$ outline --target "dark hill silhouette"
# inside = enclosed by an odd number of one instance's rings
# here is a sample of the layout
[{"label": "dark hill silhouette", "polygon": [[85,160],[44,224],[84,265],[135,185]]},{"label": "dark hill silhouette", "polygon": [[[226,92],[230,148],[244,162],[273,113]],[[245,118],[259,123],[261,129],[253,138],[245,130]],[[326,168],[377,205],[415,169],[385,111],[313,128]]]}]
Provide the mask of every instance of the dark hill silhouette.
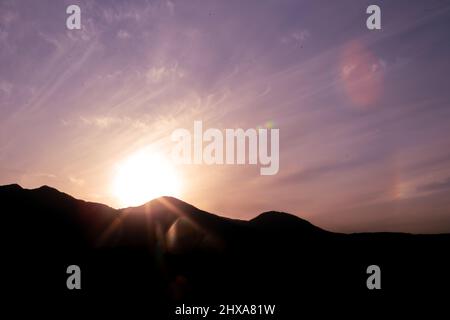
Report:
[{"label": "dark hill silhouette", "polygon": [[326,231],[314,225],[309,222],[294,215],[282,212],[271,211],[269,212],[265,212],[250,220],[251,223],[267,231],[288,230],[294,231],[298,234],[304,235],[312,233],[322,233],[326,232]]},{"label": "dark hill silhouette", "polygon": [[[173,197],[164,197],[153,200],[141,206],[116,210],[105,205],[79,200],[48,186],[30,190],[22,188],[18,185],[0,186],[2,243],[6,247],[4,253],[6,286],[9,296],[25,299],[24,293],[31,294],[30,302],[38,297],[44,301],[57,301],[71,304],[75,298],[79,305],[89,304],[94,298],[99,304],[117,300],[124,305],[139,304],[164,318],[173,313],[173,304],[188,303],[238,303],[277,304],[281,309],[278,318],[292,319],[301,300],[303,309],[326,305],[342,306],[352,301],[361,305],[375,303],[380,308],[390,307],[399,301],[399,296],[406,299],[431,299],[436,302],[441,297],[437,291],[450,285],[448,250],[450,243],[450,235],[417,235],[386,233],[374,234],[339,234],[326,231],[296,216],[279,212],[266,212],[249,221],[229,219],[206,212]],[[66,267],[72,264],[80,265],[83,273],[81,291],[66,290]],[[382,270],[382,291],[369,291],[366,286],[366,268],[372,264],[378,264]]]}]

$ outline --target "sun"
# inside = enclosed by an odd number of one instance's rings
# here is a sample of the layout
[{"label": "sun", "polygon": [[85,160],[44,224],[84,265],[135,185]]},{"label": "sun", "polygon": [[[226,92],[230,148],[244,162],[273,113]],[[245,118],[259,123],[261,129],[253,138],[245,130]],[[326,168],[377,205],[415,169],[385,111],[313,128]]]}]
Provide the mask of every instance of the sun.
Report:
[{"label": "sun", "polygon": [[137,152],[120,163],[117,167],[113,188],[114,195],[123,207],[136,206],[141,205],[155,198],[162,196],[170,196],[179,197],[181,188],[181,182],[175,168],[171,166],[169,161],[159,154],[151,151],[146,150]]}]

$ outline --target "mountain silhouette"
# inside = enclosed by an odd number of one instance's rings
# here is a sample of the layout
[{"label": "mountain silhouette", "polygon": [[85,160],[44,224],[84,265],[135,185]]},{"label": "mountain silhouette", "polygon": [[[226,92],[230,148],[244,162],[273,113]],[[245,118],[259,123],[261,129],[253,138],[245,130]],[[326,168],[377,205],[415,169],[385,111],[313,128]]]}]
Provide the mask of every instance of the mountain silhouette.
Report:
[{"label": "mountain silhouette", "polygon": [[[7,286],[10,297],[19,296],[23,301],[25,293],[43,300],[71,303],[75,297],[80,305],[88,304],[92,301],[121,301],[124,305],[141,303],[163,318],[173,316],[173,306],[180,303],[238,303],[277,304],[281,310],[278,318],[292,319],[301,300],[303,308],[316,308],[320,305],[337,306],[353,301],[362,305],[376,302],[379,308],[389,307],[400,296],[406,299],[439,299],[438,290],[450,285],[448,253],[450,235],[417,235],[394,233],[342,234],[326,231],[294,215],[273,211],[263,213],[248,221],[225,218],[201,210],[174,197],[162,197],[137,207],[114,209],[105,205],[76,199],[69,195],[47,186],[29,190],[16,185],[0,186],[0,205],[2,209],[2,233]],[[66,267],[73,264],[79,265],[83,273],[83,290],[71,291],[66,288]],[[374,264],[380,266],[382,273],[382,290],[369,291],[366,285],[367,267]]]}]

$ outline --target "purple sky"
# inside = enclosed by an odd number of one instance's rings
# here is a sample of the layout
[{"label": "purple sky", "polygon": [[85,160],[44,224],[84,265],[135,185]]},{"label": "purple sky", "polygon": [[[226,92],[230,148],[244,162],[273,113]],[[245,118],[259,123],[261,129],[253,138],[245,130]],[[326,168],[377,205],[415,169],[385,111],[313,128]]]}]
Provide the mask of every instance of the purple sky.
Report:
[{"label": "purple sky", "polygon": [[[366,27],[366,8],[374,1],[55,1],[0,1],[0,184],[17,183],[28,189],[46,184],[83,199],[119,206],[110,191],[116,163],[150,144],[165,154],[172,145],[170,134],[176,127],[192,128],[194,120],[202,120],[208,128],[256,128],[269,122],[280,129],[280,172],[273,176],[259,176],[259,166],[187,166],[179,169],[183,178],[183,199],[205,210],[232,217],[248,219],[263,211],[278,210],[294,213],[328,229],[340,231],[377,231],[450,232],[450,1],[377,1],[382,10],[382,31],[369,31]],[[67,31],[65,7],[77,3],[82,9],[82,30]]]}]

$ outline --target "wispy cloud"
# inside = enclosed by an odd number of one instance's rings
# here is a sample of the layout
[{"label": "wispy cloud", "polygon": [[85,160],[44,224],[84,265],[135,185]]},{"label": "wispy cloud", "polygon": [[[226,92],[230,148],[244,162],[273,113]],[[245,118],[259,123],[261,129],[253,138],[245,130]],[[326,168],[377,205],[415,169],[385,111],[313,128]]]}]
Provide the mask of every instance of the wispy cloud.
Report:
[{"label": "wispy cloud", "polygon": [[422,185],[418,187],[417,188],[418,191],[431,192],[441,191],[443,190],[450,189],[450,177],[447,177],[449,178],[443,180],[437,181]]},{"label": "wispy cloud", "polygon": [[174,66],[170,67],[163,67],[165,66],[157,67],[153,67],[149,69],[146,73],[146,77],[149,82],[154,83],[159,83],[166,80],[174,80],[184,78],[185,74],[183,71],[182,72],[176,63]]},{"label": "wispy cloud", "polygon": [[125,30],[122,29],[117,32],[117,36],[118,38],[123,40],[128,39],[132,36]]},{"label": "wispy cloud", "polygon": [[303,45],[311,36],[311,34],[309,30],[305,29],[303,30],[295,31],[286,36],[281,37],[281,43],[286,44],[291,44],[293,43],[297,45]]},{"label": "wispy cloud", "polygon": [[10,95],[13,88],[13,86],[11,82],[4,80],[0,80],[0,91],[3,96],[8,96]]}]

